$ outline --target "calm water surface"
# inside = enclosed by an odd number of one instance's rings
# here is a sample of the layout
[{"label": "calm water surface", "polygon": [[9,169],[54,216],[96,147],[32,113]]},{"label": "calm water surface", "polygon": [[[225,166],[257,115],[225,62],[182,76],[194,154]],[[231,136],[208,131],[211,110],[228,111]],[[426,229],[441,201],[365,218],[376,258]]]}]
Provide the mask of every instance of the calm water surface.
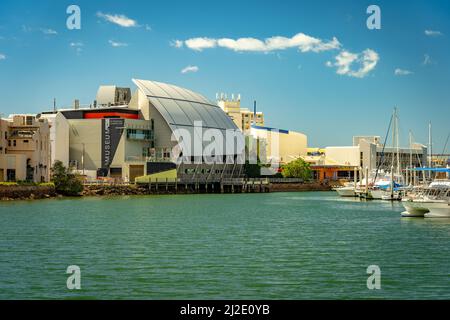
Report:
[{"label": "calm water surface", "polygon": [[[24,298],[105,299],[341,299],[391,298],[408,299],[450,298],[450,220],[400,218],[401,204],[386,202],[363,202],[353,199],[338,198],[333,192],[315,193],[301,193],[239,194],[231,195],[193,195],[93,198],[0,203],[0,299]],[[69,291],[66,287],[66,267],[77,264],[81,269],[81,291]],[[368,290],[366,268],[373,264],[380,266],[382,289],[377,291]]]}]

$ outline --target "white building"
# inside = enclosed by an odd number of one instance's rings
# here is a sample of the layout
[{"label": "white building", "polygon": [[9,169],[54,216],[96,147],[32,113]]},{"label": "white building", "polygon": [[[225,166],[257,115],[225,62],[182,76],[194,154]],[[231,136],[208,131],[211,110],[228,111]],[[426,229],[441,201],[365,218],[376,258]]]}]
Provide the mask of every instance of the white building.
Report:
[{"label": "white building", "polygon": [[69,167],[69,124],[67,120],[61,112],[51,114],[41,114],[41,118],[47,119],[50,125],[50,153],[51,165],[53,165],[55,161],[61,161],[65,167]]}]

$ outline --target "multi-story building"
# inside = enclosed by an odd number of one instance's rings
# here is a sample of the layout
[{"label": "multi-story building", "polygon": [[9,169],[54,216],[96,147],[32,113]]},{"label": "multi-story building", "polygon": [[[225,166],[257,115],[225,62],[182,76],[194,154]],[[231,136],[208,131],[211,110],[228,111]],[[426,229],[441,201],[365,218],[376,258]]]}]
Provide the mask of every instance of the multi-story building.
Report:
[{"label": "multi-story building", "polygon": [[[237,159],[244,151],[243,135],[233,122],[221,109],[199,94],[183,88],[159,82],[142,80],[133,80],[137,88],[129,101],[119,94],[131,91],[125,88],[109,87],[101,87],[97,95],[97,104],[88,108],[74,108],[42,113],[42,117],[56,119],[61,116],[67,122],[69,154],[68,165],[78,172],[90,178],[105,177],[134,182],[135,178],[155,175],[167,171],[184,181],[201,181],[209,183],[219,182],[223,179],[241,175],[243,165],[237,163]],[[222,137],[212,141],[204,138],[202,132],[212,129]],[[65,122],[60,119],[60,130],[55,133],[55,137],[61,137],[60,132],[66,134]],[[213,159],[207,159],[206,148],[214,148]],[[238,146],[234,144],[234,139],[241,140],[242,150],[238,151]],[[228,131],[233,132],[235,136],[228,137]]]},{"label": "multi-story building", "polygon": [[247,108],[241,108],[240,102],[240,96],[239,94],[235,100],[234,94],[230,101],[225,95],[221,94],[217,102],[220,108],[230,117],[240,130],[244,133],[249,133],[252,125],[264,126],[264,116],[263,112],[252,111]]},{"label": "multi-story building", "polygon": [[398,163],[401,171],[409,167],[422,167],[427,165],[427,149],[424,145],[417,143],[412,144],[410,148],[397,148],[386,146],[384,147],[379,136],[354,136],[352,146],[333,146],[324,148],[324,151],[319,154],[306,156],[305,160],[312,164],[316,177],[321,180],[326,179],[353,178],[353,173],[355,168],[364,170],[368,169],[371,172],[378,169],[390,172],[393,165],[396,169]]},{"label": "multi-story building", "polygon": [[0,156],[0,181],[21,181],[44,182],[49,181],[51,165],[50,158],[50,144],[49,137],[50,127],[47,119],[41,119],[33,115],[13,115],[8,119],[2,120],[0,129],[2,137],[0,145],[1,149]]}]

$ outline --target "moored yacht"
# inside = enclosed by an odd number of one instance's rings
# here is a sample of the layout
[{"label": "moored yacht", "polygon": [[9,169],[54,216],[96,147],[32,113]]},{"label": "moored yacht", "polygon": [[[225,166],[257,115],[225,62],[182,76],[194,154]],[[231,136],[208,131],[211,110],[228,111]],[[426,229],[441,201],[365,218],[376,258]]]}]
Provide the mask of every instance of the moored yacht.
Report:
[{"label": "moored yacht", "polygon": [[355,189],[355,185],[352,183],[348,183],[342,187],[335,188],[334,190],[342,197],[354,197],[356,196]]},{"label": "moored yacht", "polygon": [[408,194],[406,198],[402,200],[402,204],[406,210],[400,214],[404,217],[425,217],[427,218],[444,217],[450,218],[450,207],[449,203],[450,195],[450,180],[435,180],[427,188],[418,188]]}]

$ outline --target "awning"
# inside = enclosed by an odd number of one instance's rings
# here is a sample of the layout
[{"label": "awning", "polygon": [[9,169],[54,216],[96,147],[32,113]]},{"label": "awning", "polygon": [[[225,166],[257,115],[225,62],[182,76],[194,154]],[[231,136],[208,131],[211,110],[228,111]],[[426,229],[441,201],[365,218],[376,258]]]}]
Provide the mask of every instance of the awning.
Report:
[{"label": "awning", "polygon": [[410,168],[406,170],[415,171],[424,171],[439,172],[450,173],[450,168],[437,168],[421,167],[423,168],[420,167],[416,168]]}]

